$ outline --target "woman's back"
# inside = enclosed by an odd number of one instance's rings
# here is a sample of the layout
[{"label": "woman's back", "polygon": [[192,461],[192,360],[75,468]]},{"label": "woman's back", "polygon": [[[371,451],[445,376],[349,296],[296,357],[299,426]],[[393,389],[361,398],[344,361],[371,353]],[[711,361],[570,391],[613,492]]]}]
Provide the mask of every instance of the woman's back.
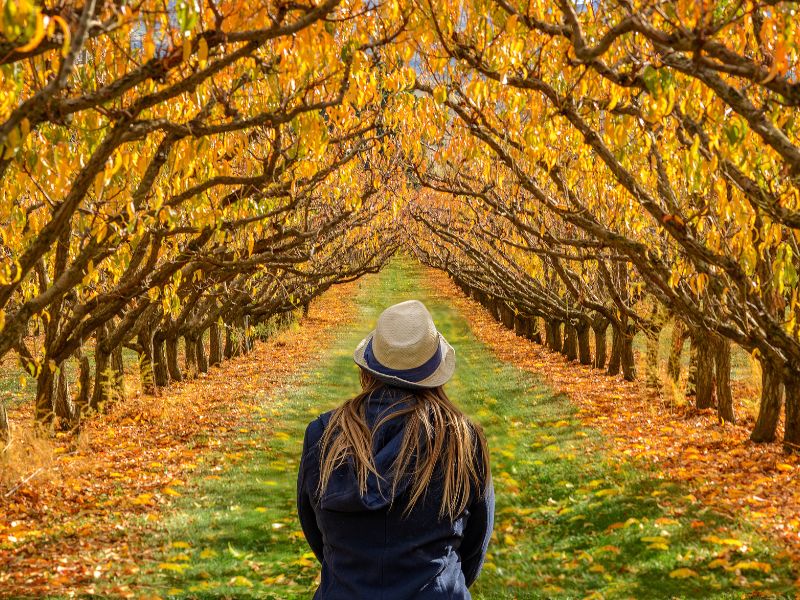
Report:
[{"label": "woman's back", "polygon": [[408,600],[469,599],[468,588],[479,574],[493,526],[494,498],[484,434],[448,398],[442,387],[455,371],[455,351],[436,329],[429,313],[422,303],[412,300],[389,307],[380,315],[376,328],[356,348],[353,359],[361,368],[362,393],[313,421],[307,428],[298,478],[298,514],[307,540],[322,565],[321,581],[315,600]]}]

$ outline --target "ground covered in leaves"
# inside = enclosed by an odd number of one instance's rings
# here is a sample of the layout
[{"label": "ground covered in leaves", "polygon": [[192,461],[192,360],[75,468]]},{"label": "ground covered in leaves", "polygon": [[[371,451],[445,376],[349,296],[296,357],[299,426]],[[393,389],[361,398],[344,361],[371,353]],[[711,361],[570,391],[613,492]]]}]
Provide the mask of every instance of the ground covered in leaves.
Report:
[{"label": "ground covered in leaves", "polygon": [[[503,329],[444,279],[398,259],[380,274],[329,294],[313,306],[311,320],[199,381],[175,388],[157,402],[147,399],[120,406],[109,422],[97,423],[90,441],[100,464],[92,468],[89,449],[69,449],[86,474],[70,484],[69,460],[62,466],[63,476],[38,486],[35,479],[12,494],[15,514],[0,532],[0,590],[40,597],[48,589],[57,597],[94,588],[102,595],[159,598],[309,598],[320,570],[304,541],[294,509],[296,473],[306,423],[357,390],[357,374],[350,352],[385,306],[416,296],[429,306],[440,329],[457,350],[458,372],[447,389],[456,402],[482,424],[489,440],[497,500],[496,529],[484,570],[473,590],[474,598],[695,598],[794,597],[789,545],[773,543],[764,533],[769,513],[745,501],[753,477],[741,476],[741,485],[721,464],[743,460],[744,454],[732,454],[738,429],[718,429],[707,416],[670,415],[640,394],[639,388],[570,364]],[[752,450],[739,440],[750,461],[765,462],[757,477],[789,482],[795,465],[773,450]],[[161,412],[134,417],[151,404]],[[86,509],[80,508],[80,496],[92,498]],[[714,435],[720,447],[704,445]],[[720,467],[703,466],[717,457]]]}]

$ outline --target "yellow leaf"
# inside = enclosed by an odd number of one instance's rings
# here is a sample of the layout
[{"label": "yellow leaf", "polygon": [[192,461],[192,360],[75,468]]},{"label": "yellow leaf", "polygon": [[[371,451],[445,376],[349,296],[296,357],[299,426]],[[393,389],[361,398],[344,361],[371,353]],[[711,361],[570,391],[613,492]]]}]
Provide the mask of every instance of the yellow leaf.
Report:
[{"label": "yellow leaf", "polygon": [[760,571],[766,573],[770,573],[772,569],[771,564],[755,561],[740,561],[734,565],[734,569],[745,570],[755,570]]},{"label": "yellow leaf", "polygon": [[198,42],[198,59],[200,62],[201,67],[204,67],[208,57],[208,44],[205,38],[201,37]]},{"label": "yellow leaf", "polygon": [[600,573],[605,572],[605,568],[601,565],[599,564],[595,564],[589,568],[589,572]]},{"label": "yellow leaf", "polygon": [[653,537],[643,537],[639,539],[643,542],[654,544],[667,544],[670,542],[666,538],[659,536],[655,536]]},{"label": "yellow leaf", "polygon": [[669,575],[670,578],[681,579],[696,577],[699,575],[691,569],[687,568],[680,568],[671,572]]},{"label": "yellow leaf", "polygon": [[172,488],[168,487],[163,490],[164,494],[175,497],[181,496],[181,494]]},{"label": "yellow leaf", "polygon": [[62,31],[63,35],[63,40],[61,53],[65,58],[68,53],[71,43],[71,34],[69,26],[65,20],[59,15],[56,15],[51,17],[54,23],[57,23],[60,27]]},{"label": "yellow leaf", "polygon": [[173,563],[160,563],[157,567],[161,570],[173,571],[174,572],[181,573],[189,567],[189,565]]},{"label": "yellow leaf", "polygon": [[776,468],[781,471],[788,472],[794,470],[794,466],[784,463],[780,463],[776,465]]},{"label": "yellow leaf", "polygon": [[37,48],[45,36],[45,18],[40,10],[37,14],[36,28],[34,34],[30,40],[25,44],[14,49],[18,52],[23,53],[29,52]]},{"label": "yellow leaf", "polygon": [[152,504],[153,494],[145,493],[146,494],[141,494],[135,498],[132,502],[132,504],[137,505],[143,505]]},{"label": "yellow leaf", "polygon": [[253,587],[253,583],[247,578],[243,576],[236,576],[230,580],[229,584],[233,586],[246,587]]},{"label": "yellow leaf", "polygon": [[183,549],[187,549],[191,547],[191,546],[188,542],[182,541],[176,541],[171,544],[172,549],[173,548]]},{"label": "yellow leaf", "polygon": [[665,543],[652,543],[647,546],[648,549],[659,550],[668,550],[669,546]]},{"label": "yellow leaf", "polygon": [[191,50],[192,46],[191,44],[191,40],[188,36],[184,38],[182,48],[182,59],[184,62],[188,61],[191,55]]},{"label": "yellow leaf", "polygon": [[721,567],[726,567],[730,564],[728,560],[723,558],[719,558],[714,560],[709,563],[708,568],[713,569]]},{"label": "yellow leaf", "polygon": [[215,550],[206,548],[199,553],[199,557],[202,559],[207,559],[216,557],[218,554]]}]

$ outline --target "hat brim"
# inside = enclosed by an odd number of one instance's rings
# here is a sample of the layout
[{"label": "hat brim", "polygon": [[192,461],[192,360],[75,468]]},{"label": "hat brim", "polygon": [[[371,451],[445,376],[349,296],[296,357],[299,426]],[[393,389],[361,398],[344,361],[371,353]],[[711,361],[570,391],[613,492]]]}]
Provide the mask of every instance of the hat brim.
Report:
[{"label": "hat brim", "polygon": [[420,381],[408,381],[396,376],[387,374],[369,367],[364,356],[367,345],[376,332],[372,330],[358,345],[353,356],[355,363],[360,367],[373,375],[380,380],[390,384],[413,389],[425,389],[434,388],[444,385],[452,376],[455,370],[455,351],[439,332],[438,335],[442,359],[438,367],[431,375]]}]

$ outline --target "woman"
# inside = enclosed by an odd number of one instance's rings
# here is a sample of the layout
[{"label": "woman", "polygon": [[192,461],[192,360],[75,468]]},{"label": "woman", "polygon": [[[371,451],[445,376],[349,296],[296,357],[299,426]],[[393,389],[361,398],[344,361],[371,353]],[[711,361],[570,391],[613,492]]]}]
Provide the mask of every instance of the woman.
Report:
[{"label": "woman", "polygon": [[470,599],[469,586],[475,581],[483,562],[493,525],[494,498],[485,439],[481,431],[447,398],[442,386],[452,376],[455,366],[455,351],[437,331],[429,313],[421,302],[412,300],[389,307],[379,316],[376,328],[358,345],[353,358],[361,368],[362,393],[308,424],[298,478],[298,510],[305,537],[322,566],[321,581],[314,598],[322,600],[399,600]]}]

